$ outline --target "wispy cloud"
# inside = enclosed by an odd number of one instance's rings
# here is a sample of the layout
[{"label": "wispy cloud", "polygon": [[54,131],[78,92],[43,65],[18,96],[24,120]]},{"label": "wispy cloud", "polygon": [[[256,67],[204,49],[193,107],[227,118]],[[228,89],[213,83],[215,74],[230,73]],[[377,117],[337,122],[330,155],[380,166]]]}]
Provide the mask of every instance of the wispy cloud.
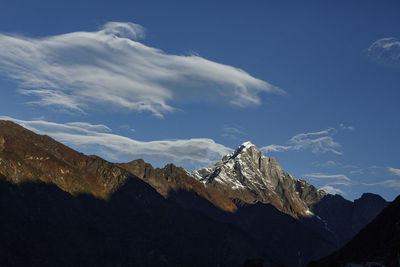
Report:
[{"label": "wispy cloud", "polygon": [[327,185],[319,189],[325,191],[326,193],[334,195],[337,194],[345,195],[345,192],[338,188],[332,187],[334,186]]},{"label": "wispy cloud", "polygon": [[390,66],[396,67],[400,67],[400,40],[392,37],[384,38],[378,40],[373,43],[367,48],[365,52],[368,57],[372,60],[378,63]]},{"label": "wispy cloud", "polygon": [[313,165],[320,167],[327,168],[331,168],[335,167],[339,165],[340,164],[335,161],[331,160],[323,162],[322,163],[316,162],[313,163]]},{"label": "wispy cloud", "polygon": [[342,123],[338,126],[340,126],[340,129],[345,130],[354,131],[357,129],[353,126],[347,126]]},{"label": "wispy cloud", "polygon": [[108,22],[100,30],[92,32],[78,32],[39,38],[0,34],[0,74],[17,81],[20,87],[19,93],[34,97],[32,103],[47,106],[55,106],[74,111],[82,112],[101,107],[116,110],[121,109],[131,111],[148,111],[161,118],[165,113],[177,110],[171,103],[177,101],[221,101],[241,107],[253,106],[261,103],[259,93],[285,93],[281,89],[252,76],[241,69],[211,61],[196,55],[178,55],[168,54],[158,49],[147,46],[137,40],[145,38],[145,29],[138,24],[118,22]]},{"label": "wispy cloud", "polygon": [[393,167],[388,167],[388,170],[391,174],[396,176],[400,176],[400,169],[392,168]]},{"label": "wispy cloud", "polygon": [[400,180],[388,179],[390,180],[385,180],[381,182],[373,183],[369,184],[367,183],[363,183],[363,185],[370,186],[381,186],[385,187],[392,188],[400,189]]},{"label": "wispy cloud", "polygon": [[136,130],[135,129],[130,127],[129,125],[125,124],[124,124],[119,127],[122,129],[127,130],[131,132],[136,132]]},{"label": "wispy cloud", "polygon": [[324,130],[316,132],[302,133],[298,134],[294,136],[288,141],[288,145],[276,145],[274,144],[262,147],[261,150],[266,153],[271,152],[278,152],[299,150],[303,150],[310,149],[314,153],[325,153],[330,152],[335,154],[342,155],[342,153],[338,149],[342,146],[334,140],[333,136],[337,131],[333,128],[329,128]]},{"label": "wispy cloud", "polygon": [[357,169],[359,170],[353,170],[348,173],[352,174],[363,174],[364,173],[362,169]]},{"label": "wispy cloud", "polygon": [[227,125],[223,125],[225,126],[221,129],[222,134],[220,135],[223,137],[234,139],[238,139],[246,134],[245,132],[241,130],[236,127],[231,126]]},{"label": "wispy cloud", "polygon": [[391,167],[389,166],[378,166],[374,165],[364,169],[367,171],[371,174],[375,176],[381,177],[400,176],[400,169]]},{"label": "wispy cloud", "polygon": [[344,180],[340,181],[337,181],[328,183],[325,185],[335,185],[348,186],[352,185],[352,182],[348,181],[343,181]]},{"label": "wispy cloud", "polygon": [[312,173],[308,174],[304,174],[303,176],[314,179],[335,179],[349,181],[350,183],[351,179],[350,178],[343,174],[333,174],[315,173]]},{"label": "wispy cloud", "polygon": [[93,153],[115,161],[122,161],[127,158],[131,160],[142,157],[146,157],[155,160],[177,163],[187,162],[196,165],[208,165],[218,160],[224,155],[230,153],[232,149],[220,144],[216,143],[211,139],[205,138],[198,138],[174,140],[140,141],[111,133],[111,129],[104,125],[94,125],[83,122],[75,122],[63,124],[41,120],[31,121],[20,120],[4,116],[0,116],[0,120],[11,120],[39,134],[46,134],[61,142],[79,149],[86,149]]}]

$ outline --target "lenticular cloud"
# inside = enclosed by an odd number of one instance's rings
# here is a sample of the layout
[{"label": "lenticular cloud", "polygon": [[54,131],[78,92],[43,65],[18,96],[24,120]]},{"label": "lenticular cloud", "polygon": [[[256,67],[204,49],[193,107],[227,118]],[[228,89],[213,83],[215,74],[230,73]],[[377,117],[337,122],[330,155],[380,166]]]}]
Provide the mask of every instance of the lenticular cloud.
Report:
[{"label": "lenticular cloud", "polygon": [[0,34],[0,70],[1,74],[18,82],[20,87],[20,93],[34,97],[32,103],[43,105],[56,105],[65,109],[83,112],[88,109],[103,106],[132,111],[149,111],[160,118],[167,112],[172,112],[176,108],[171,104],[178,99],[185,102],[196,101],[200,96],[203,102],[216,97],[221,101],[241,107],[260,104],[259,93],[284,93],[283,90],[264,81],[253,77],[241,69],[211,61],[196,55],[187,56],[166,54],[161,50],[147,46],[138,41],[146,36],[143,27],[134,23],[109,22],[96,32],[76,32],[42,38],[37,38]]}]

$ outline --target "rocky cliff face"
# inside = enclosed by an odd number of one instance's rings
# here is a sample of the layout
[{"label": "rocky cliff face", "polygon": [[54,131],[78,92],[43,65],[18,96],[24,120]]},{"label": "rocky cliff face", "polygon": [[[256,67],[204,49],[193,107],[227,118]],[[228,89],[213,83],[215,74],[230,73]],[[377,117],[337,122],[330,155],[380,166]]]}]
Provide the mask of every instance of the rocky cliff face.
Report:
[{"label": "rocky cliff face", "polygon": [[217,162],[214,166],[198,170],[192,173],[199,181],[204,183],[208,188],[216,189],[229,198],[238,200],[245,203],[270,203],[279,210],[295,217],[312,215],[311,207],[315,203],[319,201],[326,195],[324,191],[318,190],[313,186],[302,180],[293,177],[289,174],[284,172],[274,158],[266,157],[251,142],[245,142],[233,152],[223,157],[221,161]]}]

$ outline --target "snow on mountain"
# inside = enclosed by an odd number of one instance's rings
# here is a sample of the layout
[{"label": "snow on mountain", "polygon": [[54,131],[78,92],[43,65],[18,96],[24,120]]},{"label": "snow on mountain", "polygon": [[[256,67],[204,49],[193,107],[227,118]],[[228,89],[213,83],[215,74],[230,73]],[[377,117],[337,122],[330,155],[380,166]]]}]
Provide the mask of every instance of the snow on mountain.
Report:
[{"label": "snow on mountain", "polygon": [[204,183],[209,187],[216,188],[225,195],[240,202],[249,203],[254,203],[259,202],[272,204],[279,210],[289,214],[295,217],[308,216],[313,215],[310,209],[312,205],[317,202],[325,195],[324,191],[318,190],[313,186],[302,180],[293,177],[281,169],[278,163],[274,158],[264,156],[255,145],[250,142],[246,142],[241,145],[233,152],[225,156],[213,166],[197,170],[192,173],[195,178]]}]

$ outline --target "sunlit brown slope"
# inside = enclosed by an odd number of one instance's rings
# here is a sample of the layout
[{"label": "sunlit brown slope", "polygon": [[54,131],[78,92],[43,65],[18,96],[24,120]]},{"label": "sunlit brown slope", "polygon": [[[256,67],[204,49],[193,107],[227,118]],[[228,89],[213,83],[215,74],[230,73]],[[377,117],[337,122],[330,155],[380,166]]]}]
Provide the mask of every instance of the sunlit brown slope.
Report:
[{"label": "sunlit brown slope", "polygon": [[110,194],[117,190],[131,174],[127,171],[96,156],[87,156],[72,149],[56,141],[48,136],[38,135],[14,123],[7,121],[0,121],[0,174],[4,176],[6,180],[15,183],[21,183],[29,181],[38,181],[55,184],[63,190],[72,194],[83,193],[89,193],[101,198],[108,198]]},{"label": "sunlit brown slope", "polygon": [[201,197],[207,200],[217,207],[228,212],[235,212],[237,209],[236,205],[228,198],[223,196],[221,193],[214,189],[208,188],[202,183],[198,181],[190,174],[185,170],[172,164],[167,165],[161,169],[158,168],[154,169],[151,164],[144,162],[141,158],[128,163],[118,164],[120,166],[124,168],[128,171],[137,176],[157,190],[157,192],[167,198],[169,193],[181,190],[188,191],[193,191]]}]

